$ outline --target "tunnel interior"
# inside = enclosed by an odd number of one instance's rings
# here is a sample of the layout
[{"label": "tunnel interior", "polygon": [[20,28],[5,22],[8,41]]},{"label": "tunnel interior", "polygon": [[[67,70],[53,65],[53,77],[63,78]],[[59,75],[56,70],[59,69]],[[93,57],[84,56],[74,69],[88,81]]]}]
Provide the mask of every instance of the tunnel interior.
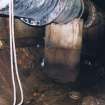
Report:
[{"label": "tunnel interior", "polygon": [[[63,79],[61,78],[63,78],[62,74],[65,74],[66,66],[68,69],[67,65],[60,64],[54,65],[56,64],[49,64],[49,68],[45,65],[49,63],[48,62],[44,62],[45,58],[45,46],[46,48],[45,39],[46,34],[45,36],[46,25],[40,26],[33,26],[25,23],[19,19],[20,18],[15,17],[15,35],[16,45],[17,55],[17,59],[19,70],[20,77],[22,82],[24,93],[24,101],[23,105],[105,105],[105,34],[105,10],[104,3],[105,5],[105,0],[102,2],[99,0],[89,0],[95,5],[96,9],[96,19],[92,26],[88,27],[83,27],[83,32],[81,53],[80,54],[80,61],[77,66],[78,70],[78,75],[75,81],[62,83]],[[11,105],[13,100],[12,101],[13,96],[11,76],[10,68],[9,41],[9,27],[8,22],[9,24],[8,16],[0,15],[0,105]],[[60,76],[61,81],[55,80],[57,79],[52,78],[44,72],[46,68],[49,70],[50,67],[52,69],[52,73],[56,71],[55,67],[56,68],[58,68],[57,76]],[[91,11],[86,10],[86,14],[85,12],[82,17],[86,22],[90,21],[87,18],[92,19],[87,16],[89,15]],[[20,99],[19,94],[20,96],[20,94],[18,85],[16,83],[17,89],[17,94],[18,102]],[[65,53],[65,57],[68,52],[68,50],[66,49],[62,49],[64,50],[59,50]],[[57,52],[58,53],[57,57],[61,55],[56,50],[55,48],[53,53]],[[72,77],[72,73],[68,75]]]}]

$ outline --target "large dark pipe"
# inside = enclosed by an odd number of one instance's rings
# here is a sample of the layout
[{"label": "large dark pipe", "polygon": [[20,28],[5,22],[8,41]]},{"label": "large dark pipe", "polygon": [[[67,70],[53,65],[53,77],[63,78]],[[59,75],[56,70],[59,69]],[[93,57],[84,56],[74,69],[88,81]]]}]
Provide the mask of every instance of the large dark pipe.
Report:
[{"label": "large dark pipe", "polygon": [[[45,25],[51,22],[62,23],[66,23],[77,17],[81,14],[82,10],[82,0],[14,0],[14,8],[15,16],[16,16],[24,20],[28,23],[32,25],[37,25],[42,26],[40,25]],[[1,3],[0,10],[0,14],[8,15],[8,0],[0,0],[0,5]]]}]

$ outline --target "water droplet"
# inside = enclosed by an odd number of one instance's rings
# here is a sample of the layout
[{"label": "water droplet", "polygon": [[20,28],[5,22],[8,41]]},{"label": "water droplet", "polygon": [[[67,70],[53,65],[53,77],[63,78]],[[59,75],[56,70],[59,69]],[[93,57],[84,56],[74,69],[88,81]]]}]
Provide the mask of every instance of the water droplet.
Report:
[{"label": "water droplet", "polygon": [[38,48],[40,48],[40,45],[38,44],[35,46]]},{"label": "water droplet", "polygon": [[44,67],[45,65],[45,61],[46,60],[42,59],[41,66]]}]

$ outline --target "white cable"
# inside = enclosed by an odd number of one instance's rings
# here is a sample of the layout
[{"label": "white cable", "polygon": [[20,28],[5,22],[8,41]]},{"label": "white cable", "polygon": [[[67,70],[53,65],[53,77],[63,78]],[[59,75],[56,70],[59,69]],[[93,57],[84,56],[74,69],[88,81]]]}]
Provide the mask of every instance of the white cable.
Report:
[{"label": "white cable", "polygon": [[14,73],[13,60],[13,53],[12,40],[12,30],[11,25],[12,21],[12,17],[11,14],[12,16],[11,11],[11,0],[9,0],[9,28],[10,32],[9,30],[10,38],[10,55],[11,69],[11,74],[12,78],[13,90],[13,105],[16,105],[16,91],[15,78]]},{"label": "white cable", "polygon": [[18,82],[21,95],[21,100],[17,105],[22,105],[23,101],[23,97],[24,99],[23,95],[23,91],[22,86],[19,75],[18,70],[17,62],[16,49],[15,43],[14,30],[14,8],[13,10],[14,6],[13,0],[9,0],[9,21],[10,35],[10,49],[11,63],[11,68],[12,78],[13,88],[14,96],[13,94],[14,98],[13,105],[16,105],[16,88],[15,80],[13,64],[14,62],[15,67],[17,80]]},{"label": "white cable", "polygon": [[[23,103],[23,90],[22,85],[20,80],[18,66],[17,65],[17,61],[16,50],[15,41],[14,30],[13,31],[13,42],[14,56],[14,61],[16,73],[17,78],[20,90],[21,96],[21,101],[17,104],[20,105]],[[12,23],[12,29],[14,29],[14,14],[13,13],[13,17],[12,16],[13,22],[12,21],[13,25]],[[13,12],[14,13],[13,8],[14,6],[13,5],[13,1],[12,3],[12,14]]]}]

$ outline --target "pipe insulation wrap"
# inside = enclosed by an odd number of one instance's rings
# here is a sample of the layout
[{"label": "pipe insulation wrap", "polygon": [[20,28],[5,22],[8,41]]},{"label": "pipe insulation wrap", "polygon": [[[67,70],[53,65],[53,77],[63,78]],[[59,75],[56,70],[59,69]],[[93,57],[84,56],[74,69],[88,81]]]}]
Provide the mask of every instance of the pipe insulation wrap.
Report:
[{"label": "pipe insulation wrap", "polygon": [[[42,26],[40,25],[45,25],[52,22],[61,23],[66,23],[79,16],[79,15],[81,11],[82,5],[81,0],[14,0],[14,10],[15,16],[21,18],[21,20],[22,20],[26,23],[32,25],[37,25]],[[0,14],[4,15],[8,15],[8,0],[1,0],[0,3],[0,4],[4,6],[0,6]]]}]

